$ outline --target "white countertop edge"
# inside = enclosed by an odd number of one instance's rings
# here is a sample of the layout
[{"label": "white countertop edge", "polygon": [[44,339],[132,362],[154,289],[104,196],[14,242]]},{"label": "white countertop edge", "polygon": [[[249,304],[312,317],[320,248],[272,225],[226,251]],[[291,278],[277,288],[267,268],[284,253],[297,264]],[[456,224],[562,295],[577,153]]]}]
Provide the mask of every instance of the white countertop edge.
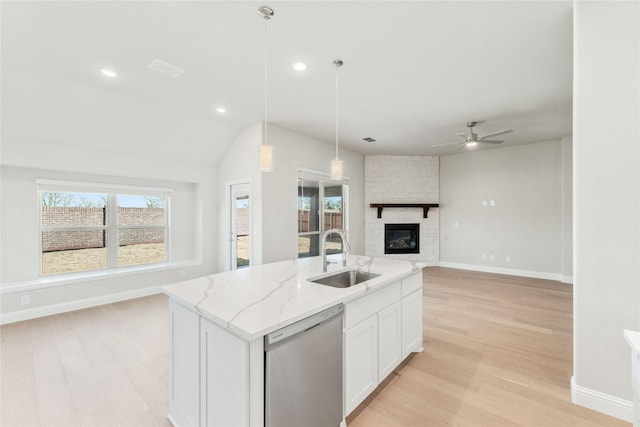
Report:
[{"label": "white countertop edge", "polygon": [[625,339],[629,345],[636,355],[640,355],[640,331],[626,330],[624,330],[624,335]]}]

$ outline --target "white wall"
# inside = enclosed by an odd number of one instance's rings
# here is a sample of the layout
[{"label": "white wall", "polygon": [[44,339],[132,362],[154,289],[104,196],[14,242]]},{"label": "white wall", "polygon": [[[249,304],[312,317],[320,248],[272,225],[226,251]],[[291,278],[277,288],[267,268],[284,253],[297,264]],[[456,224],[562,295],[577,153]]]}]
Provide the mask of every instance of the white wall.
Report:
[{"label": "white wall", "polygon": [[[439,260],[439,225],[440,209],[430,208],[427,219],[423,218],[423,210],[418,208],[387,208],[382,211],[382,218],[377,218],[377,209],[371,208],[370,203],[439,203],[439,158],[432,156],[391,156],[369,155],[365,157],[365,254],[369,256],[377,256],[424,262],[430,265],[437,265]],[[384,227],[385,223],[420,223],[420,254],[384,254]]]},{"label": "white wall", "polygon": [[640,85],[640,2],[580,1],[574,4],[574,132],[573,136],[574,184],[574,399],[577,403],[631,420],[631,408],[627,405],[631,399],[630,351],[623,338],[623,328],[640,330]]},{"label": "white wall", "polygon": [[[335,157],[335,148],[332,144],[270,124],[268,130],[270,142],[273,146],[274,168],[273,172],[263,173],[258,172],[258,148],[261,142],[261,124],[257,123],[241,130],[218,167],[218,192],[223,191],[226,182],[238,180],[252,180],[252,215],[254,231],[254,245],[260,254],[260,258],[254,254],[254,261],[258,264],[297,258],[297,168],[303,168],[329,172],[330,161]],[[344,162],[344,175],[349,178],[349,236],[352,253],[363,253],[364,247],[363,207],[364,179],[364,155],[345,149],[340,149],[340,157]],[[229,225],[228,200],[220,200],[219,216],[224,219],[220,224],[221,236],[228,236]],[[219,241],[219,270],[228,268],[228,239],[222,238]]]},{"label": "white wall", "polygon": [[[2,294],[0,310],[4,319],[19,319],[23,310],[26,317],[56,312],[55,304],[62,310],[71,309],[117,299],[116,294],[133,296],[150,292],[149,288],[181,280],[181,271],[189,278],[214,272],[215,212],[213,208],[215,202],[214,169],[144,158],[124,156],[109,152],[83,149],[64,145],[4,138],[2,148],[1,183],[1,236],[0,243],[2,273],[0,287]],[[172,196],[172,235],[171,244],[172,262],[181,263],[160,271],[128,273],[124,275],[86,278],[43,286],[39,278],[38,221],[38,200],[36,178],[55,179],[115,184],[171,187],[175,190]],[[20,296],[29,294],[32,303],[27,306],[20,305]]]},{"label": "white wall", "polygon": [[515,146],[475,151],[440,157],[441,239],[440,265],[560,280],[562,278],[563,240],[563,172],[562,141],[555,140]]}]

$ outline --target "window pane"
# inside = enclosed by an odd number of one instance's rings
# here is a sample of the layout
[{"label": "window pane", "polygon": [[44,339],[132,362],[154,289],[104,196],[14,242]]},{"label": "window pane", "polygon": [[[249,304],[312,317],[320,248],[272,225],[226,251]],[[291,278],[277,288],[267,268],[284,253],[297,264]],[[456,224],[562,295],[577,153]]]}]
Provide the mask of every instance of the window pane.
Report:
[{"label": "window pane", "polygon": [[107,196],[103,194],[77,193],[63,192],[42,192],[42,226],[46,228],[65,227],[82,227],[101,226],[106,224],[106,204]]},{"label": "window pane", "polygon": [[128,266],[162,262],[166,261],[165,229],[161,227],[137,227],[135,228],[118,229],[118,266]]},{"label": "window pane", "polygon": [[314,235],[298,236],[298,258],[317,256],[319,255],[319,235],[315,234]]},{"label": "window pane", "polygon": [[49,275],[103,269],[107,268],[106,234],[104,230],[66,230],[64,231],[51,231],[42,233],[42,275]]},{"label": "window pane", "polygon": [[342,241],[341,237],[335,233],[331,233],[327,238],[326,243],[326,247],[325,247],[327,255],[339,253],[343,253]]},{"label": "window pane", "polygon": [[250,266],[250,217],[250,201],[249,196],[244,195],[236,198],[235,218],[236,252],[236,266],[237,268]]},{"label": "window pane", "polygon": [[334,185],[325,187],[324,198],[324,230],[335,228],[338,229],[343,229],[343,208],[342,185]]},{"label": "window pane", "polygon": [[159,196],[117,195],[118,211],[118,226],[162,226],[166,225],[166,214],[167,198]]},{"label": "window pane", "polygon": [[320,225],[318,220],[319,206],[319,183],[316,181],[298,179],[298,232],[320,231]]}]

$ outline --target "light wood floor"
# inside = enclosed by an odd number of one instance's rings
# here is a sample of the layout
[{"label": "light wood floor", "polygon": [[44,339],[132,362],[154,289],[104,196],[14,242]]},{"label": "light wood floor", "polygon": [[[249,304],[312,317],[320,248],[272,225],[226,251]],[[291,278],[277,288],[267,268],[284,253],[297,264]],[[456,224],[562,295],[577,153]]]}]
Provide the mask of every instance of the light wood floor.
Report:
[{"label": "light wood floor", "polygon": [[[406,426],[631,426],[627,423],[571,404],[569,386],[572,367],[572,292],[570,286],[553,282],[439,268],[426,268],[424,289],[425,351],[409,357],[347,420],[349,427]],[[169,387],[168,364],[168,313],[166,296],[158,295],[0,327],[1,341],[0,426],[169,426],[167,419]]]},{"label": "light wood floor", "polygon": [[0,425],[5,426],[171,426],[167,419],[169,388],[169,338],[168,299],[163,295],[158,295],[7,325],[1,326],[1,408]]}]

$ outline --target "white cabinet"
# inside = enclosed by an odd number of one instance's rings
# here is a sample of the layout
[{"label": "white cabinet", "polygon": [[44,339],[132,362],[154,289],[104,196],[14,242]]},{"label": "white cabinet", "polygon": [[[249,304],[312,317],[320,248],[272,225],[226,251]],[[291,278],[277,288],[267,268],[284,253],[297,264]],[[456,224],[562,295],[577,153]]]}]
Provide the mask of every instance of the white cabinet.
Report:
[{"label": "white cabinet", "polygon": [[423,332],[423,305],[422,290],[417,290],[402,299],[402,359],[406,358],[411,352],[418,352],[422,350]]},{"label": "white cabinet", "polygon": [[345,414],[349,413],[359,405],[378,385],[378,327],[377,316],[373,315],[345,332],[344,352],[345,360],[344,366],[345,390]]},{"label": "white cabinet", "polygon": [[199,322],[200,316],[171,300],[170,305],[170,336],[171,342],[170,375],[171,381],[170,386],[169,419],[174,426],[200,426],[199,401],[200,374],[199,341]]},{"label": "white cabinet", "polygon": [[200,426],[236,426],[240,427],[249,425],[249,420],[247,408],[249,407],[249,374],[248,343],[206,320],[201,318],[201,347],[201,376],[202,380],[200,398],[201,421]]},{"label": "white cabinet", "polygon": [[632,419],[633,427],[640,427],[640,331],[624,330],[624,336],[631,349],[631,377],[633,412]]},{"label": "white cabinet", "polygon": [[399,301],[380,311],[377,316],[378,320],[378,377],[381,382],[403,360],[401,349],[402,323],[401,302]]},{"label": "white cabinet", "polygon": [[174,427],[217,426],[232,427],[263,426],[264,383],[263,378],[263,342],[262,337],[252,341],[245,341],[219,326],[203,318],[198,314],[171,300],[170,304],[171,324],[171,375],[169,414],[169,418]]},{"label": "white cabinet", "polygon": [[422,276],[420,272],[345,305],[345,390],[345,416],[355,409],[402,361],[410,352],[422,351]]}]

